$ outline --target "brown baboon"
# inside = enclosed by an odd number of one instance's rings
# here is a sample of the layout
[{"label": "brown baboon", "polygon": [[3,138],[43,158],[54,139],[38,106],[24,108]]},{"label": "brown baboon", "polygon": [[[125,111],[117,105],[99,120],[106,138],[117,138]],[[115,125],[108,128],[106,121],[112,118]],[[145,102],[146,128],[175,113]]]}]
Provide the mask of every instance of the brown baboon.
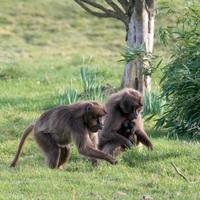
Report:
[{"label": "brown baboon", "polygon": [[[105,118],[103,130],[99,134],[99,149],[103,150],[103,151],[112,155],[117,147],[121,146],[125,146],[129,148],[133,146],[133,142],[137,144],[140,142],[146,146],[150,149],[153,149],[153,146],[144,130],[142,118],[140,113],[142,110],[142,98],[141,93],[131,88],[126,88],[111,95],[106,104],[107,114]],[[122,134],[121,129],[123,129],[123,124],[127,121],[133,121],[134,125],[133,129],[127,139],[126,135]],[[129,137],[130,136],[133,138],[132,143]]]},{"label": "brown baboon", "polygon": [[14,159],[11,164],[12,167],[16,166],[23,145],[27,137],[33,129],[33,134],[36,142],[43,152],[46,158],[49,168],[59,168],[68,160],[70,152],[70,143],[73,141],[77,147],[80,154],[90,157],[95,163],[95,159],[102,159],[114,164],[116,163],[115,159],[111,156],[101,151],[96,148],[97,144],[96,145],[97,139],[96,132],[103,127],[100,120],[106,113],[106,112],[103,106],[96,102],[82,102],[69,105],[61,106],[51,109],[43,113],[40,117],[35,123],[30,125],[25,131],[22,137],[16,154]]},{"label": "brown baboon", "polygon": [[[135,129],[134,131],[135,123],[133,121],[129,120],[125,120],[122,124],[120,128],[117,132],[118,133],[121,135],[122,135],[128,139],[129,139],[133,146],[134,144],[134,147],[137,143],[137,136],[135,134]],[[114,151],[109,153],[112,153],[116,156],[117,155],[121,152],[125,151],[127,148],[127,146],[123,144],[124,145],[117,145],[117,142],[115,147],[115,144],[113,144],[113,148],[116,148],[112,150]],[[109,145],[109,148],[111,148],[110,146],[111,142]],[[105,149],[107,148],[106,146]]]},{"label": "brown baboon", "polygon": [[[125,120],[122,124],[120,128],[117,132],[121,135],[122,135],[131,141],[132,144],[135,145],[137,144],[137,136],[135,134],[135,125],[134,121],[129,120]],[[121,150],[125,150],[127,148],[126,145],[121,145]]]}]

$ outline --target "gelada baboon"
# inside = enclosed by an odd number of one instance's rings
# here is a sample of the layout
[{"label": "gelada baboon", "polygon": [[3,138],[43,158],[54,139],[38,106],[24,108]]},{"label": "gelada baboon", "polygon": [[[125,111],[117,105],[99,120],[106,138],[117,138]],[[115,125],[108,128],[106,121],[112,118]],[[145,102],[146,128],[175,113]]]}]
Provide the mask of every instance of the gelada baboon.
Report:
[{"label": "gelada baboon", "polygon": [[[99,134],[99,149],[103,150],[106,153],[113,155],[116,148],[123,145],[129,148],[133,146],[133,142],[137,144],[140,142],[146,146],[150,149],[153,149],[153,146],[144,130],[142,118],[140,113],[142,110],[143,105],[142,102],[142,98],[141,93],[131,88],[126,88],[111,95],[108,100],[106,104],[107,115],[105,117],[103,130]],[[127,120],[129,121],[133,121],[134,125],[130,135],[126,136],[122,132],[124,124]],[[134,141],[129,140],[131,135]]]},{"label": "gelada baboon", "polygon": [[35,123],[30,125],[25,131],[22,137],[17,151],[14,159],[11,164],[12,167],[16,166],[23,145],[27,137],[33,129],[33,134],[36,142],[43,152],[46,158],[47,163],[50,168],[59,168],[68,160],[70,152],[70,148],[69,144],[73,141],[78,149],[79,153],[89,157],[95,161],[95,159],[102,159],[114,164],[116,163],[115,159],[111,156],[97,149],[97,137],[96,132],[102,128],[101,119],[106,113],[106,112],[103,106],[96,102],[82,102],[69,105],[65,105],[54,108],[49,110],[43,113],[40,117]]},{"label": "gelada baboon", "polygon": [[[137,136],[135,134],[135,128],[134,130],[135,125],[134,121],[129,120],[125,120],[122,124],[120,128],[117,132],[121,135],[122,135],[131,141],[132,144],[135,145],[137,144]],[[125,145],[121,145],[120,148],[121,150],[125,150],[127,147]]]}]

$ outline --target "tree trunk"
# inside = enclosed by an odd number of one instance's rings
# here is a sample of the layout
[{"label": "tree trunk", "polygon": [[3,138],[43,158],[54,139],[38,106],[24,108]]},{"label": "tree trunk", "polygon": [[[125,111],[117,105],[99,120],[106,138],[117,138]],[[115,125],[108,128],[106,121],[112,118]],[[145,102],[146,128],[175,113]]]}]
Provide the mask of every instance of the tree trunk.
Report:
[{"label": "tree trunk", "polygon": [[[152,14],[148,11],[145,5],[144,1],[136,1],[138,2],[135,6],[132,13],[129,24],[129,28],[127,34],[127,46],[133,48],[137,48],[142,46],[143,45],[147,53],[152,53],[153,47],[154,25],[154,18]],[[125,65],[124,74],[122,80],[121,88],[122,87],[132,87],[138,90],[142,93],[144,93],[144,87],[149,90],[151,90],[151,77],[149,76],[144,77],[143,72],[143,68],[145,67],[149,68],[148,63],[144,63],[144,58],[145,57],[141,56],[130,62]]]},{"label": "tree trunk", "polygon": [[[152,54],[153,50],[154,33],[154,13],[149,11],[146,9],[145,8],[145,13],[146,17],[145,18],[147,19],[146,23],[145,23],[147,27],[146,28],[146,33],[145,37],[147,41],[145,43],[145,47],[147,54]],[[151,77],[152,76],[148,75],[144,77],[145,88],[149,91],[151,90]],[[149,64],[147,62],[146,65],[143,67],[150,68]]]}]

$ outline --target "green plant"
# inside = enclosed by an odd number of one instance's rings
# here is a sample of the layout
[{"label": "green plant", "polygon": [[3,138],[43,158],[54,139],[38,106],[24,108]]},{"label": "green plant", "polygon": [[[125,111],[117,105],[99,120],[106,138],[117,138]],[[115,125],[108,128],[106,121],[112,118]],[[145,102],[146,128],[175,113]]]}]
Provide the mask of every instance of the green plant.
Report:
[{"label": "green plant", "polygon": [[158,93],[151,91],[146,91],[144,97],[144,105],[143,116],[149,116],[149,118],[150,118],[156,115],[160,115],[162,112],[163,111],[162,106],[164,104],[164,100],[162,99]]},{"label": "green plant", "polygon": [[155,65],[154,61],[156,60],[157,56],[153,55],[145,50],[145,48],[143,44],[142,46],[138,47],[130,48],[132,47],[125,47],[124,51],[121,54],[123,58],[119,61],[122,61],[126,63],[128,63],[132,61],[141,57],[142,57],[144,65],[143,70],[143,74],[146,76],[151,76],[153,72],[158,66],[156,65],[160,64],[159,65],[161,64],[161,60],[160,62]]},{"label": "green plant", "polygon": [[91,100],[98,100],[103,101],[105,97],[102,91],[102,86],[100,84],[96,84],[92,86],[91,86],[89,91],[87,93],[88,98]]},{"label": "green plant", "polygon": [[69,89],[65,89],[65,90],[60,92],[58,100],[59,101],[58,103],[62,105],[65,104],[71,104],[77,102],[79,99],[77,90],[70,88]]},{"label": "green plant", "polygon": [[143,45],[139,47],[130,48],[132,47],[125,47],[123,52],[121,54],[123,58],[124,59],[119,60],[121,61],[125,61],[124,62],[128,63],[133,60],[141,56],[149,56],[145,50]]},{"label": "green plant", "polygon": [[88,67],[82,67],[80,71],[81,83],[82,86],[84,91],[84,94],[88,99],[93,100],[98,100],[103,101],[104,97],[105,99],[103,92],[102,93],[102,88],[101,83],[97,81],[97,76],[95,71],[90,71]]},{"label": "green plant", "polygon": [[83,93],[78,94],[77,90],[73,89],[72,86],[70,88],[63,90],[59,91],[58,103],[61,104],[69,104],[77,102],[79,100],[87,100],[85,99],[94,100],[103,101],[105,97],[104,93],[102,91],[102,86],[99,81],[98,83],[96,77],[96,72],[90,70],[86,67],[82,67],[80,71],[81,83],[81,84],[83,88]]},{"label": "green plant", "polygon": [[163,68],[163,73],[161,81],[162,92],[162,96],[166,98],[166,102],[164,106],[165,111],[162,117],[158,120],[156,124],[157,128],[164,127],[168,128],[169,132],[171,136],[183,135],[192,136],[200,136],[200,8],[197,4],[193,6],[188,8],[184,16],[177,19],[177,26],[170,29],[171,33],[170,38],[177,41],[171,58],[172,58],[171,62]]},{"label": "green plant", "polygon": [[88,69],[88,67],[81,67],[80,72],[81,84],[85,93],[86,93],[92,89],[93,88],[94,88],[97,83],[96,79],[97,77],[96,78],[96,74],[95,72]]}]

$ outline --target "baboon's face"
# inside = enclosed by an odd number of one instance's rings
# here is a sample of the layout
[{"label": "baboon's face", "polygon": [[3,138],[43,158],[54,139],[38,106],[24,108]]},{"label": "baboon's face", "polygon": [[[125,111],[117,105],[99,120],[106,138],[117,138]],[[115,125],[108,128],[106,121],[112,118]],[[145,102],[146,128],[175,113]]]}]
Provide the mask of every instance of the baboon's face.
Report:
[{"label": "baboon's face", "polygon": [[97,131],[102,129],[103,128],[102,117],[101,117],[95,116],[97,117],[92,117],[89,119],[88,126],[88,130],[91,132],[97,132]]},{"label": "baboon's face", "polygon": [[142,99],[140,95],[137,94],[139,93],[127,94],[129,93],[125,94],[123,98],[121,100],[120,104],[120,108],[122,112],[122,114],[128,118],[129,120],[133,120],[138,118],[139,114],[142,110],[143,106],[142,101]]},{"label": "baboon's face", "polygon": [[105,108],[98,104],[95,104],[90,107],[86,108],[88,110],[86,110],[84,122],[85,122],[86,126],[90,132],[96,132],[101,129],[103,128],[103,124],[102,121],[103,115],[104,117],[106,113]]}]

